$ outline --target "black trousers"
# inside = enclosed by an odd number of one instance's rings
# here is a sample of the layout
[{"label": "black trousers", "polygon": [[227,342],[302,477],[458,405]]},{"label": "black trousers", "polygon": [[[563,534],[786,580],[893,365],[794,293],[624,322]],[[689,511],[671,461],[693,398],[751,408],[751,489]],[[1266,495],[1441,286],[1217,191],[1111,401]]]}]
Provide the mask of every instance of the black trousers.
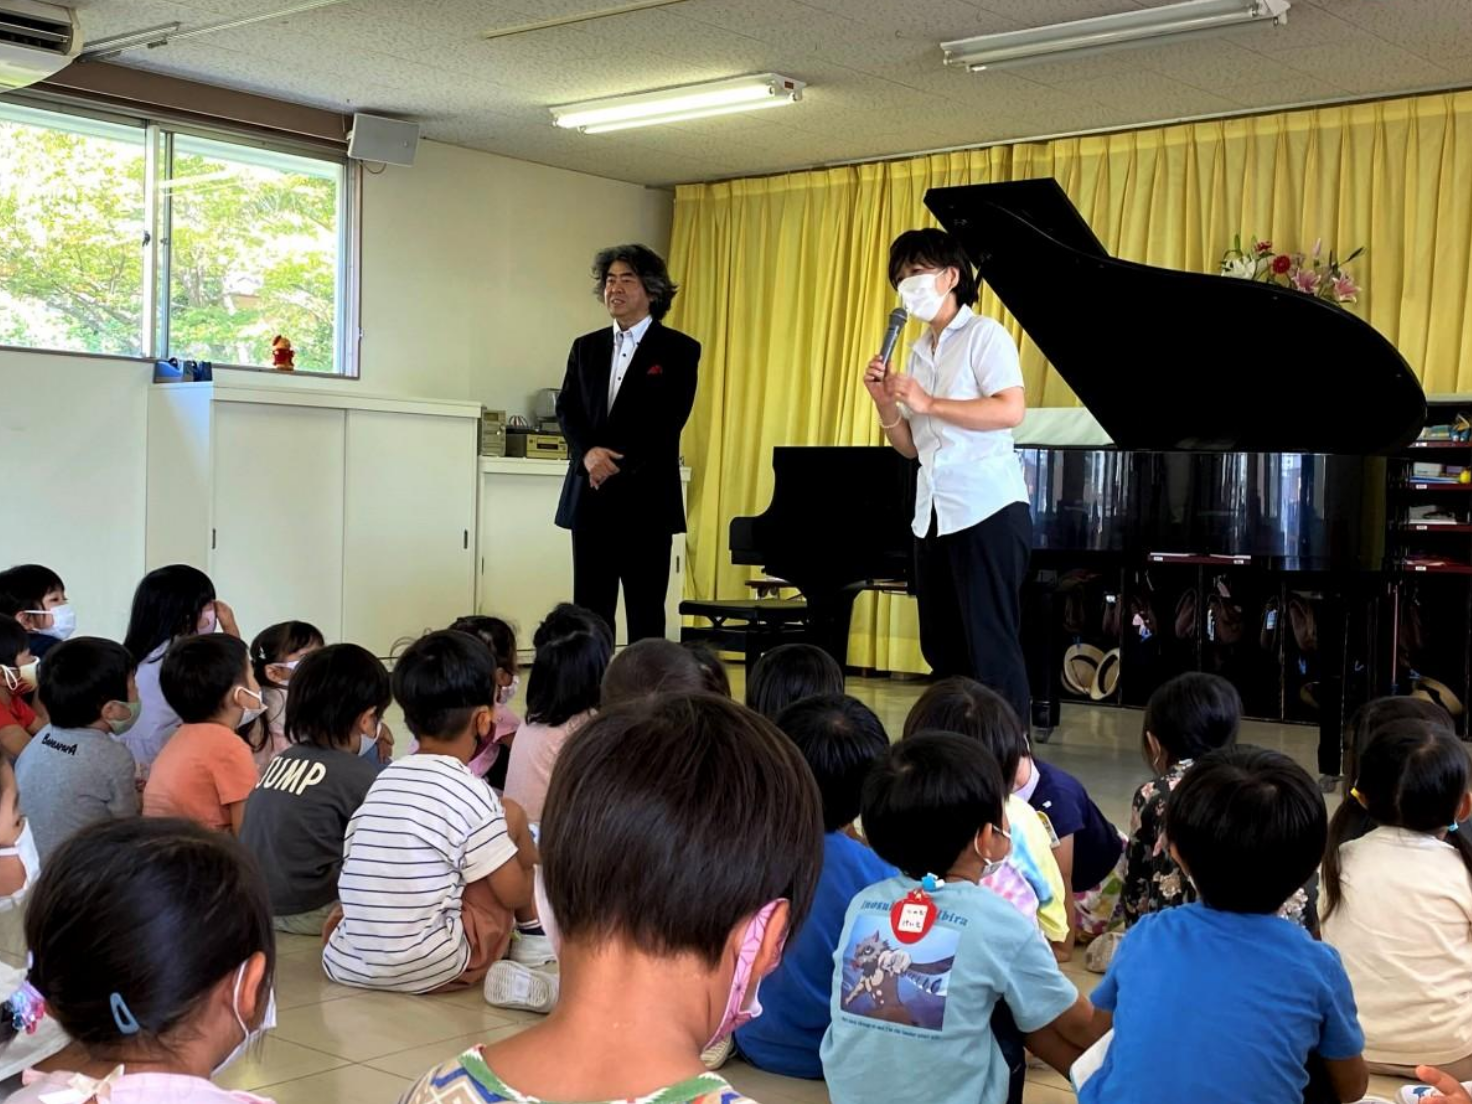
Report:
[{"label": "black trousers", "polygon": [[1031,551],[1032,523],[1028,505],[1016,502],[970,528],[939,537],[933,516],[930,533],[917,543],[917,591],[922,652],[938,677],[969,676],[996,691],[1010,703],[1025,726],[1030,722],[1030,692],[1021,640],[1021,594]]},{"label": "black trousers", "polygon": [[629,642],[666,636],[666,602],[670,573],[671,535],[667,532],[654,532],[632,525],[621,528],[608,522],[603,523],[576,527],[572,531],[574,587],[574,603],[602,616],[613,630],[619,591],[622,583]]}]

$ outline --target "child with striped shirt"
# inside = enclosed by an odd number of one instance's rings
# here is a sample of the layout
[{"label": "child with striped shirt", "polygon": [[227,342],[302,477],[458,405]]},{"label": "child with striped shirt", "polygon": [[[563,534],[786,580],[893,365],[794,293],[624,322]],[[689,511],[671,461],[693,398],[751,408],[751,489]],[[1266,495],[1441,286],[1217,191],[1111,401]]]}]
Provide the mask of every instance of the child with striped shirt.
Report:
[{"label": "child with striped shirt", "polygon": [[486,998],[499,1005],[545,1011],[556,1002],[557,977],[535,969],[553,958],[532,904],[536,852],[523,811],[513,801],[503,803],[466,765],[494,727],[495,659],[482,642],[464,633],[443,630],[421,638],[404,653],[393,673],[393,692],[419,750],[392,763],[378,776],[347,828],[339,889],[340,911],[327,921],[323,968],[334,981],[363,988],[418,993],[466,988],[487,979]]}]

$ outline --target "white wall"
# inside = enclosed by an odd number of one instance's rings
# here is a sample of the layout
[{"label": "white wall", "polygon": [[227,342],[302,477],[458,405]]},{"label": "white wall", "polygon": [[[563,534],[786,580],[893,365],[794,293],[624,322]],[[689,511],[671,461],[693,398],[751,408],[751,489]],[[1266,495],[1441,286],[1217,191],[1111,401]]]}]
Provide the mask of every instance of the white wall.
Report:
[{"label": "white wall", "polygon": [[[363,392],[479,401],[496,408],[525,412],[532,391],[559,384],[571,338],[608,320],[590,293],[589,262],[598,247],[632,239],[666,250],[672,206],[670,194],[425,141],[412,169],[392,168],[364,180],[361,259],[363,340],[360,381],[297,382],[302,386],[362,387]],[[152,365],[131,361],[0,350],[0,479],[7,518],[0,525],[0,568],[18,562],[45,562],[61,574],[78,605],[79,632],[122,638],[128,605],[144,562],[146,399]],[[290,457],[278,457],[275,474],[289,473]]]}]

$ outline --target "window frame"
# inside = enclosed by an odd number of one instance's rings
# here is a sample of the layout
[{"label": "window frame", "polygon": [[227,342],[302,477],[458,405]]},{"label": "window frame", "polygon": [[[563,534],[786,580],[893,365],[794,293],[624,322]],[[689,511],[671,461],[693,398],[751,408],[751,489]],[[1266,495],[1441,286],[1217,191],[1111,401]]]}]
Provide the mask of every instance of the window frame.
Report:
[{"label": "window frame", "polygon": [[[168,350],[169,335],[171,192],[159,185],[171,175],[175,136],[185,136],[336,163],[343,167],[337,205],[337,269],[334,334],[334,371],[299,370],[307,377],[320,380],[358,380],[360,376],[361,330],[361,248],[362,164],[347,157],[345,148],[337,144],[187,119],[164,112],[146,114],[52,93],[30,91],[6,97],[9,103],[42,114],[77,117],[138,128],[142,130],[145,163],[144,230],[148,240],[143,243],[143,302],[139,321],[142,356],[55,348],[46,346],[0,344],[0,351],[89,357],[150,363],[177,355]],[[215,369],[280,374],[269,366],[214,361]]]}]

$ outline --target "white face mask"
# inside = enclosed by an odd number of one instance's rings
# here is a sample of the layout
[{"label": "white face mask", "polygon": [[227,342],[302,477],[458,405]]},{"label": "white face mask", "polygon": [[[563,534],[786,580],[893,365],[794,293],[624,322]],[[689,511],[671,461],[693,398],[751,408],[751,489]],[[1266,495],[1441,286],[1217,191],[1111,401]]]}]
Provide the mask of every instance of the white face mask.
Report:
[{"label": "white face mask", "polygon": [[521,680],[519,676],[513,676],[510,683],[506,686],[499,689],[497,693],[497,704],[504,706],[511,702],[515,697],[519,690]]},{"label": "white face mask", "polygon": [[371,735],[359,733],[359,746],[357,754],[361,757],[368,758],[373,756],[376,760],[377,742],[382,732],[383,722],[379,720],[375,732]]},{"label": "white face mask", "polygon": [[[982,854],[975,840],[973,840],[973,849],[979,858],[983,861],[984,865],[981,877],[985,879],[996,873],[1006,861],[1006,854],[1000,859],[989,859]],[[1008,843],[1008,853],[1010,853],[1011,834],[1005,829],[997,826],[994,831],[1001,835]]]},{"label": "white face mask", "polygon": [[0,857],[19,857],[25,870],[26,877],[23,885],[8,897],[0,897],[0,912],[10,911],[22,903],[40,874],[40,860],[29,822],[26,822],[13,846],[0,848]]},{"label": "white face mask", "polygon": [[257,702],[255,707],[243,706],[243,715],[237,728],[250,724],[260,717],[264,710],[264,699],[262,694],[243,686],[236,686],[236,694],[243,693]]},{"label": "white face mask", "polygon": [[898,286],[898,291],[906,311],[912,316],[926,322],[933,320],[940,311],[949,292],[942,292],[937,289],[936,282],[941,273],[925,272],[911,276],[901,281]]},{"label": "white face mask", "polygon": [[68,603],[48,610],[29,610],[23,612],[36,617],[49,615],[53,620],[49,627],[35,629],[38,633],[61,640],[67,640],[76,630],[76,616],[74,608]]},{"label": "white face mask", "polygon": [[241,1057],[250,1046],[266,1033],[277,1026],[274,986],[269,993],[265,1014],[260,1025],[254,1030],[247,1028],[239,1010],[239,996],[246,963],[242,963],[237,972],[232,995],[232,1011],[243,1036],[242,1040],[213,1071],[212,1078],[217,1076]]}]

